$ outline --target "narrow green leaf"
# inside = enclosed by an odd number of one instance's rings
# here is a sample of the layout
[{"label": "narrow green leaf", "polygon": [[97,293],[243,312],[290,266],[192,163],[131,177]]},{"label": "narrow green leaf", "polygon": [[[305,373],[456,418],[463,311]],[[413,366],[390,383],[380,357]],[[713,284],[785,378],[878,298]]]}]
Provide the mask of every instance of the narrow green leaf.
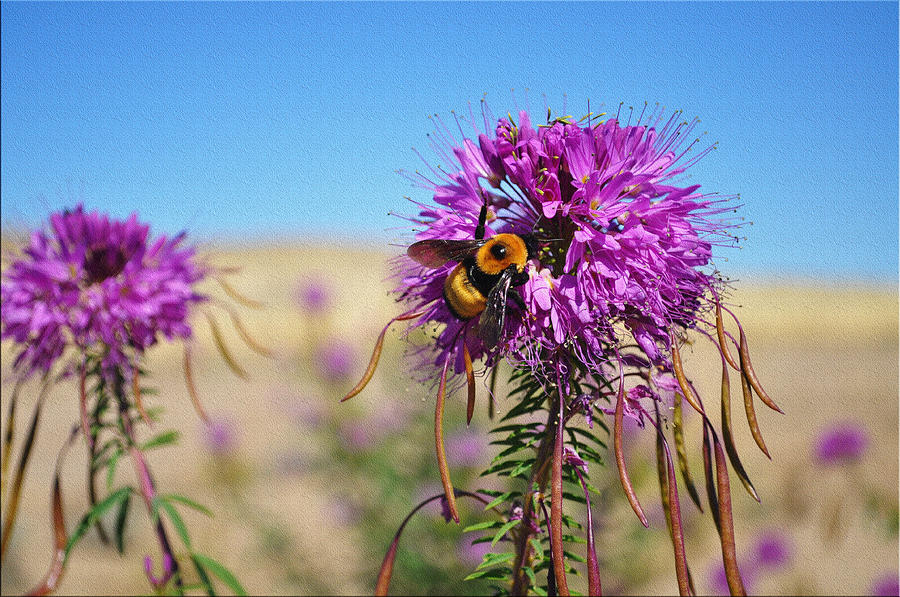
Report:
[{"label": "narrow green leaf", "polygon": [[121,501],[127,498],[132,491],[132,487],[123,487],[100,502],[95,505],[91,510],[84,515],[74,530],[69,538],[65,548],[66,559],[71,550],[84,535],[93,524],[105,513]]},{"label": "narrow green leaf", "polygon": [[174,501],[185,505],[210,517],[214,517],[214,513],[204,506],[189,498],[178,494],[166,494],[158,496],[168,501]]},{"label": "narrow green leaf", "polygon": [[227,568],[217,561],[207,556],[197,553],[193,553],[192,558],[199,563],[210,572],[221,580],[233,591],[235,595],[242,596],[247,596],[246,592],[240,583],[232,573]]},{"label": "narrow green leaf", "polygon": [[508,475],[512,477],[523,476],[531,470],[532,466],[532,462],[529,460],[518,463]]},{"label": "narrow green leaf", "polygon": [[496,544],[499,541],[506,535],[509,530],[518,525],[521,521],[521,519],[514,519],[516,520],[511,520],[504,524],[495,534],[491,542],[492,549]]},{"label": "narrow green leaf", "polygon": [[540,541],[533,537],[529,539],[531,544],[534,551],[534,556],[536,560],[540,561],[544,559],[544,552],[543,547]]},{"label": "narrow green leaf", "polygon": [[141,451],[147,451],[147,450],[172,444],[177,442],[179,435],[178,431],[172,430],[160,434],[149,440],[140,446]]},{"label": "narrow green leaf", "polygon": [[107,474],[106,476],[107,490],[111,490],[113,483],[118,463],[120,458],[123,454],[123,449],[119,446],[110,456],[107,465]]},{"label": "narrow green leaf", "polygon": [[119,508],[116,518],[115,531],[115,535],[116,547],[120,554],[123,554],[124,550],[124,532],[130,504],[131,495],[129,492],[121,502]]},{"label": "narrow green leaf", "polygon": [[162,496],[158,496],[154,499],[155,509],[157,513],[161,509],[166,512],[185,546],[189,551],[192,550],[192,546],[187,528],[182,518],[173,505]]},{"label": "narrow green leaf", "polygon": [[216,595],[208,574],[203,566],[196,558],[196,554],[191,554],[191,559],[200,579],[200,583],[206,592],[208,596],[213,597]]},{"label": "narrow green leaf", "polygon": [[526,566],[522,568],[522,569],[526,575],[530,580],[533,588],[537,588],[538,584],[534,570],[530,566]]},{"label": "narrow green leaf", "polygon": [[499,580],[506,581],[512,573],[512,570],[508,567],[503,567],[499,568],[488,568],[474,572],[465,578],[464,580],[470,580],[476,578],[483,578],[487,580]]},{"label": "narrow green leaf", "polygon": [[499,564],[507,562],[511,560],[515,557],[515,554],[511,552],[505,552],[503,553],[488,553],[484,555],[482,563],[478,566],[477,570],[481,570],[481,569],[495,566]]},{"label": "narrow green leaf", "polygon": [[516,491],[510,491],[498,496],[484,507],[484,510],[488,510],[493,508],[506,501],[511,497],[516,496],[521,494]]},{"label": "narrow green leaf", "polygon": [[500,521],[485,521],[465,527],[463,530],[464,533],[480,530],[487,529],[496,528],[501,525]]}]

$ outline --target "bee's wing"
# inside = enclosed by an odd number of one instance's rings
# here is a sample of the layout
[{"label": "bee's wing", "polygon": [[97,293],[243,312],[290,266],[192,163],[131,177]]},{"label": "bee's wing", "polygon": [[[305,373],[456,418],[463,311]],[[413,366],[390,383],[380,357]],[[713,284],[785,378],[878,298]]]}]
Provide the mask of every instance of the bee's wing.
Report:
[{"label": "bee's wing", "polygon": [[418,263],[430,268],[437,268],[449,261],[461,261],[475,251],[484,244],[484,240],[460,240],[438,239],[427,239],[415,243],[408,247],[407,255]]},{"label": "bee's wing", "polygon": [[497,344],[504,329],[507,297],[516,268],[512,266],[501,272],[499,280],[488,294],[486,306],[479,319],[478,335],[489,349]]}]

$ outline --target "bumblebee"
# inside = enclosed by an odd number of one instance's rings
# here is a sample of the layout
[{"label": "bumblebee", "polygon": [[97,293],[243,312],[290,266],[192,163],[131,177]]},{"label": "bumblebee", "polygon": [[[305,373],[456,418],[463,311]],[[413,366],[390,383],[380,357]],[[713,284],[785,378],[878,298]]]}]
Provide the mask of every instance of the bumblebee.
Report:
[{"label": "bumblebee", "polygon": [[507,301],[511,298],[524,312],[526,308],[522,298],[515,288],[527,282],[526,263],[537,255],[537,242],[534,236],[502,233],[488,239],[484,239],[487,208],[486,203],[481,210],[474,240],[429,239],[414,243],[407,250],[408,256],[423,266],[437,268],[451,261],[459,262],[446,278],[443,288],[443,297],[448,308],[454,316],[463,321],[479,317],[478,334],[487,347],[491,348],[497,344],[504,328]]}]

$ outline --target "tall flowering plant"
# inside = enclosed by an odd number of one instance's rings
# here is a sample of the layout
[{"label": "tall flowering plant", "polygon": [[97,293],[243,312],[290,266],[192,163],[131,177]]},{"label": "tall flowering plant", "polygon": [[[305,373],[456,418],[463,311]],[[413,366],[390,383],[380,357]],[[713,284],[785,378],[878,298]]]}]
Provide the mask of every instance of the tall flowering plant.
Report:
[{"label": "tall flowering plant", "polygon": [[[184,370],[188,390],[201,417],[206,418],[193,383],[189,348],[192,335],[190,316],[203,306],[222,356],[242,374],[224,344],[211,307],[227,310],[242,336],[250,340],[230,303],[212,300],[197,289],[209,277],[219,279],[228,293],[241,300],[221,277],[228,272],[200,261],[184,235],[151,238],[149,228],[133,215],[123,222],[96,212],[87,212],[80,206],[50,215],[48,227],[33,231],[23,251],[13,254],[4,268],[0,293],[2,308],[0,337],[11,342],[13,387],[9,398],[2,458],[4,495],[15,435],[15,414],[24,390],[37,379],[39,390],[5,505],[2,533],[2,557],[6,556],[28,464],[48,392],[54,384],[73,380],[80,416],[59,451],[51,498],[55,544],[50,569],[33,594],[51,593],[58,585],[72,549],[92,527],[103,541],[122,549],[131,498],[141,498],[150,514],[161,551],[156,574],[152,557],[145,557],[146,574],[155,591],[181,594],[190,587],[184,572],[185,557],[178,558],[170,533],[173,527],[185,548],[199,584],[213,595],[212,577],[219,577],[236,593],[244,590],[223,565],[194,549],[178,508],[187,507],[210,512],[186,496],[159,492],[144,453],[177,441],[177,431],[166,431],[141,442],[137,428],[142,424],[152,428],[159,412],[145,408],[142,396],[152,391],[144,386],[146,351],[159,342],[181,340],[185,343]],[[91,507],[74,529],[66,530],[59,477],[68,447],[77,442],[85,446],[90,464],[86,487]],[[136,483],[114,488],[117,466],[122,458],[132,461]],[[107,528],[101,517],[115,510],[115,529]]]},{"label": "tall flowering plant", "polygon": [[[394,261],[397,299],[404,311],[388,323],[405,322],[407,334],[418,329],[433,331],[433,340],[412,350],[414,369],[436,384],[435,444],[448,518],[459,522],[455,498],[471,496],[500,514],[498,520],[469,527],[495,529],[485,540],[510,546],[488,554],[473,575],[508,581],[501,589],[513,594],[567,592],[573,552],[564,546],[584,530],[589,593],[600,594],[601,586],[590,504],[589,464],[601,464],[609,433],[624,495],[643,525],[650,526],[628,476],[623,447],[626,417],[655,435],[661,499],[673,545],[676,578],[681,595],[694,592],[685,552],[676,466],[691,500],[702,510],[702,500],[688,465],[683,413],[685,403],[702,417],[705,493],[719,535],[728,584],[733,595],[745,592],[736,558],[727,460],[750,495],[759,499],[739,459],[732,436],[729,370],[738,374],[750,429],[759,447],[768,456],[755,414],[754,393],[769,407],[780,411],[763,389],[752,366],[746,335],[726,301],[727,284],[712,266],[713,248],[735,244],[734,197],[702,193],[698,185],[682,186],[683,174],[714,147],[696,150],[695,121],[646,109],[635,119],[589,114],[581,119],[551,116],[536,126],[527,111],[494,120],[482,102],[481,125],[473,116],[456,118],[460,139],[438,118],[431,145],[444,164],[407,176],[433,194],[434,204],[420,204],[418,215],[407,218],[417,230],[408,251]],[[444,455],[442,420],[447,389],[466,384],[470,420],[476,396],[476,372],[490,377],[490,400],[495,399],[497,365],[504,360],[513,365],[509,394],[513,404],[493,432],[502,450],[485,473],[508,477],[517,485],[508,492],[454,490]],[[691,335],[714,343],[722,361],[721,424],[719,433],[683,365],[679,350]],[[363,379],[344,399],[359,393],[374,374],[386,330],[385,326]],[[386,594],[399,532],[382,566],[376,592]],[[567,513],[566,501],[585,505],[584,526]]]}]

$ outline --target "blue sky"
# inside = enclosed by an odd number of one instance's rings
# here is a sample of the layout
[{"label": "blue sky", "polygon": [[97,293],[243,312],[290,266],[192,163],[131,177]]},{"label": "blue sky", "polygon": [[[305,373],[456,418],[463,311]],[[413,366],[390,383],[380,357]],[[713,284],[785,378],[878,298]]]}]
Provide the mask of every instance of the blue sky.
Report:
[{"label": "blue sky", "polygon": [[727,273],[854,280],[898,279],[898,8],[896,3],[226,3],[3,3],[2,9],[2,105],[0,195],[4,223],[37,225],[49,211],[77,202],[123,216],[135,210],[159,232],[189,229],[196,238],[262,240],[308,237],[382,247],[399,237],[389,211],[410,209],[402,197],[428,198],[395,171],[420,166],[411,147],[427,150],[428,114],[462,112],[485,96],[495,114],[526,106],[541,113],[545,104],[577,115],[600,106],[659,104],[702,118],[701,126],[720,147],[693,168],[692,183],[727,194],[740,193],[749,239],[741,250],[725,251]]}]

